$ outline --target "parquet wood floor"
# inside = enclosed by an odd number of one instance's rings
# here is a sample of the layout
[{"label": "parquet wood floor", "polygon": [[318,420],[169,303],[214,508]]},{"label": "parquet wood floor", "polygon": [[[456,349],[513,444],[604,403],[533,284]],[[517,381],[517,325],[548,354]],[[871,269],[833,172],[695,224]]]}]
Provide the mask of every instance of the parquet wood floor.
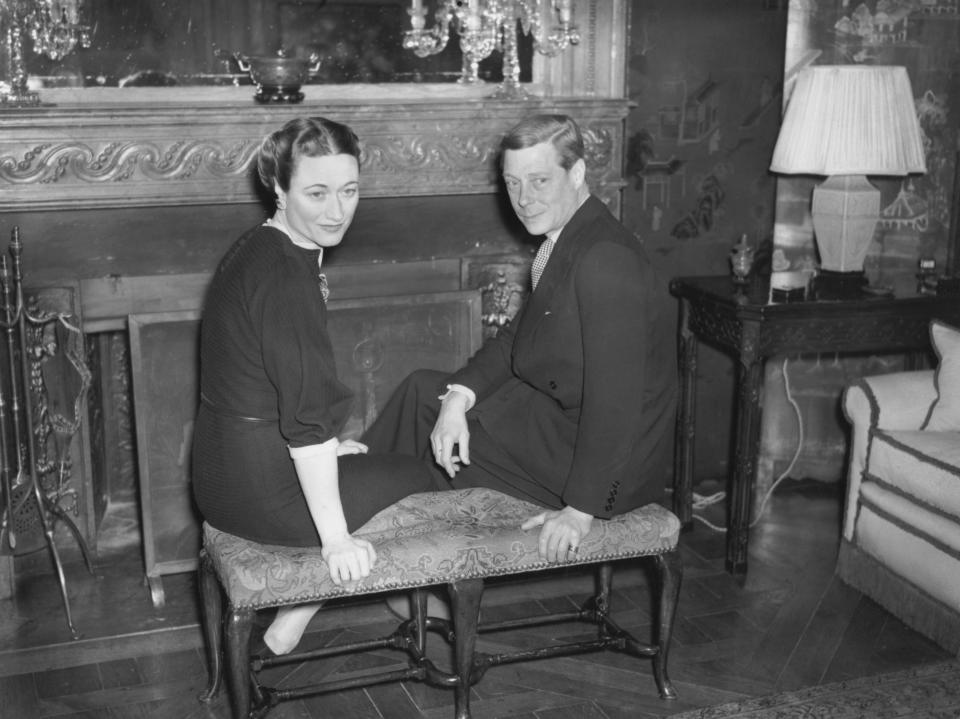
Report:
[{"label": "parquet wood floor", "polygon": [[[840,519],[840,499],[837,486],[791,481],[780,486],[752,532],[747,580],[742,587],[723,571],[723,535],[699,525],[681,538],[685,572],[669,671],[681,698],[669,703],[658,699],[648,662],[611,652],[501,666],[491,669],[473,689],[472,706],[476,719],[617,719],[657,717],[736,699],[882,673],[940,661],[950,656],[833,576]],[[183,574],[165,579],[168,607],[155,610],[137,574],[138,558],[127,556],[101,560],[103,578],[93,581],[72,567],[68,573],[77,622],[87,638],[71,643],[63,626],[62,611],[50,577],[26,578],[15,601],[0,602],[0,715],[4,719],[60,717],[67,719],[193,719],[229,717],[225,695],[206,706],[196,702],[206,675],[196,613],[193,576]],[[271,719],[446,719],[453,716],[453,692],[410,681],[283,703],[270,713]],[[483,616],[497,619],[518,613],[529,603],[556,606],[578,603],[588,594],[592,579],[585,573],[565,573],[533,581],[504,583],[487,590]],[[341,636],[374,636],[387,632],[393,620],[382,602],[374,601],[321,611],[305,641],[322,643]],[[619,624],[646,638],[650,619],[645,577],[637,569],[615,573],[614,613]],[[363,657],[339,658],[272,670],[292,680],[313,675],[345,674],[396,659],[384,651]],[[534,639],[566,637],[583,629],[556,626],[483,636],[480,647],[486,651],[522,646]],[[722,524],[722,505],[708,509],[713,522]]]}]

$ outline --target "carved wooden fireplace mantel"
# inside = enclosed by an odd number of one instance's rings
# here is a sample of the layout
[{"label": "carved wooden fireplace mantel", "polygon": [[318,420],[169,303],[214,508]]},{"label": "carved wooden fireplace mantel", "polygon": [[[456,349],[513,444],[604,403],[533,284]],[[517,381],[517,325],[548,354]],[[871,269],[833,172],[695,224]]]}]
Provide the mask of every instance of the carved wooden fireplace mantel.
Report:
[{"label": "carved wooden fireplace mantel", "polygon": [[90,107],[86,105],[0,111],[0,210],[8,211],[256,202],[257,196],[250,164],[261,136],[292,118],[314,113],[348,123],[359,135],[363,143],[362,180],[364,197],[393,197],[480,194],[497,192],[496,146],[504,131],[528,114],[537,111],[570,113],[585,129],[589,155],[589,178],[595,191],[618,207],[626,101],[614,99],[567,99],[500,102],[487,99],[435,100],[341,101],[285,106],[260,106],[253,103]]}]

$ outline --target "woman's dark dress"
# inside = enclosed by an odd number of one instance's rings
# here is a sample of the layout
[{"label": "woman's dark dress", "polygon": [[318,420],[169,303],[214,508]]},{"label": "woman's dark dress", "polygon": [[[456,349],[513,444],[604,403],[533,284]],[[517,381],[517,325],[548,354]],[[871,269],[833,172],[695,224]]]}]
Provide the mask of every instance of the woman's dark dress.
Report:
[{"label": "woman's dark dress", "polygon": [[[320,543],[287,448],[321,444],[338,435],[350,412],[353,393],[338,380],[331,341],[326,329],[326,310],[319,279],[319,250],[296,247],[282,231],[260,225],[241,237],[222,259],[208,291],[201,324],[200,370],[201,404],[196,423],[193,456],[193,491],[199,509],[206,521],[221,530],[259,542],[306,547]],[[351,533],[377,512],[410,493],[435,489],[430,474],[421,462],[394,455],[344,455],[338,459],[341,499]]]}]

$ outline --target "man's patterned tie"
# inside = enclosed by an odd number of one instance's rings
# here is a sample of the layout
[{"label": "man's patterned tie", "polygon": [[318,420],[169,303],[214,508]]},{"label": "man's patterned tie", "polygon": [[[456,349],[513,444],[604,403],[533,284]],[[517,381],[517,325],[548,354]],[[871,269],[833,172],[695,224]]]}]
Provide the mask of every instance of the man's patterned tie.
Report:
[{"label": "man's patterned tie", "polygon": [[531,270],[532,288],[535,290],[555,244],[555,241],[546,238],[540,246],[532,264]]}]

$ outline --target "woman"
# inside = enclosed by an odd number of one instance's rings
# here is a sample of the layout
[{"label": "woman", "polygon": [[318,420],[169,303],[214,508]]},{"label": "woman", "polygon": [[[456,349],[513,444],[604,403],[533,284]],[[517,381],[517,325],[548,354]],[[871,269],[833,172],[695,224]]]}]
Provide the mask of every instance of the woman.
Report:
[{"label": "woman", "polygon": [[[326,279],[320,272],[324,250],[339,244],[351,223],[359,200],[359,141],[350,128],[323,118],[295,119],[263,139],[257,160],[260,182],[277,197],[274,216],[242,236],[223,257],[208,290],[201,327],[201,406],[197,417],[193,461],[193,492],[204,519],[216,528],[257,542],[293,546],[321,545],[334,583],[365,578],[377,557],[373,545],[350,535],[377,512],[409,494],[435,488],[428,470],[416,459],[393,455],[367,455],[364,444],[337,439],[351,407],[351,391],[337,379],[332,343],[326,329]],[[319,604],[281,608],[263,638],[268,648],[279,655],[293,650]]]}]

